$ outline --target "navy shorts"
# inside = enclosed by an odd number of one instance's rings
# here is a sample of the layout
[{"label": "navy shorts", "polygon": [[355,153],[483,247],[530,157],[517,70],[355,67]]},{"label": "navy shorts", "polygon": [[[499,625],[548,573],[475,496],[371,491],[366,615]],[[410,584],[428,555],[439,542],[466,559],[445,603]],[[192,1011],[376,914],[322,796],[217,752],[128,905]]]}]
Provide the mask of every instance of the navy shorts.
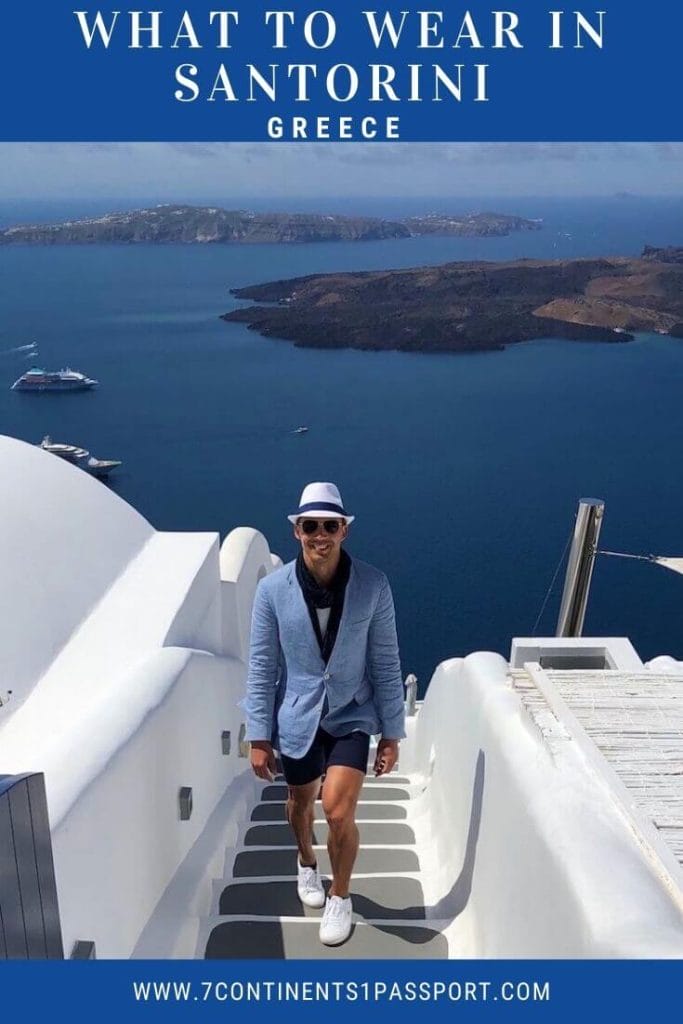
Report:
[{"label": "navy shorts", "polygon": [[307,753],[300,759],[292,758],[280,753],[284,777],[288,785],[293,786],[305,785],[324,775],[325,771],[332,765],[339,765],[354,768],[366,775],[370,740],[370,735],[360,731],[355,731],[339,737],[332,736],[320,726]]}]

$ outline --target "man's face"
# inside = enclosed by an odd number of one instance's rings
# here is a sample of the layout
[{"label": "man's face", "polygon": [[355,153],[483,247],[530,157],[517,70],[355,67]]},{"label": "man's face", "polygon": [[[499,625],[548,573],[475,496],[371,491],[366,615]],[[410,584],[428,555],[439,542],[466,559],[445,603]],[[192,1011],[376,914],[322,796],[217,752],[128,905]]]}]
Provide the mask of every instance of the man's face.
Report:
[{"label": "man's face", "polygon": [[[309,519],[302,517],[297,523],[294,529],[294,535],[301,543],[305,558],[310,565],[323,567],[338,562],[340,546],[348,534],[348,527],[344,520],[338,519]],[[338,525],[336,532],[330,532],[325,527],[325,523]],[[315,523],[315,528],[309,525]]]}]

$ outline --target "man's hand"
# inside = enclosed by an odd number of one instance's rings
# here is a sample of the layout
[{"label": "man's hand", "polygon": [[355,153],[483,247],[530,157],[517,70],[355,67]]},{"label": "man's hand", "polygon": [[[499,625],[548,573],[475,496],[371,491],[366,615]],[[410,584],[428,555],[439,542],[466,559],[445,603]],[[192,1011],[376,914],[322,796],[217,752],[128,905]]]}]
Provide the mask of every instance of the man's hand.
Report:
[{"label": "man's hand", "polygon": [[374,773],[376,777],[385,774],[390,773],[394,767],[398,759],[399,747],[399,741],[392,739],[380,739],[378,744],[376,757],[374,767]]},{"label": "man's hand", "polygon": [[275,757],[271,743],[267,741],[252,741],[250,744],[250,760],[254,772],[260,779],[273,783],[276,771],[276,764]]}]

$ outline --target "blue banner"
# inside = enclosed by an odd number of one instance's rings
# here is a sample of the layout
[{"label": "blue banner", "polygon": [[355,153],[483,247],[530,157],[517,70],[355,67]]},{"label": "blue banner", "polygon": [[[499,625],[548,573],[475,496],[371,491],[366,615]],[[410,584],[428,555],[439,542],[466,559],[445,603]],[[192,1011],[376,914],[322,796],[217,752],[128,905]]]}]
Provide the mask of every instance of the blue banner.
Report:
[{"label": "blue banner", "polygon": [[3,1015],[26,1021],[46,1020],[58,1006],[70,1022],[89,1021],[94,1017],[105,1021],[175,1019],[206,1021],[273,1015],[287,1019],[339,1021],[375,1019],[451,1021],[455,1019],[572,1022],[579,1020],[619,1020],[622,1024],[639,1023],[676,1006],[680,996],[681,962],[534,961],[368,962],[341,960],[336,963],[290,961],[285,963],[243,962],[155,962],[7,963],[1,967]]},{"label": "blue banner", "polygon": [[668,0],[560,4],[539,0],[504,5],[504,11],[479,0],[467,4],[383,5],[334,0],[311,4],[291,0],[283,6],[233,0],[231,7],[167,0],[146,11],[56,0],[4,5],[2,29],[0,140],[9,141],[672,141],[683,139],[683,119],[671,103],[679,94],[679,42],[683,34],[683,7]]}]

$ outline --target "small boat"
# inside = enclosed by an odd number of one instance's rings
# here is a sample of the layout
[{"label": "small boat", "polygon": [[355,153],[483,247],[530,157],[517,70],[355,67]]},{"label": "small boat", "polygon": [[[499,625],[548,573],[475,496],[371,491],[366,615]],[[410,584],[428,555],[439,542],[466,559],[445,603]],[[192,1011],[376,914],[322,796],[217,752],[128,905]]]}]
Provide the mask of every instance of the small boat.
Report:
[{"label": "small boat", "polygon": [[53,442],[50,436],[46,435],[38,446],[51,453],[99,478],[104,478],[114,469],[123,464],[120,460],[103,460],[97,459],[90,455],[89,451],[79,446]]},{"label": "small boat", "polygon": [[89,389],[98,386],[98,381],[90,378],[80,372],[68,368],[57,371],[46,371],[37,367],[33,367],[16,380],[12,386],[12,390],[31,391],[69,391]]},{"label": "small boat", "polygon": [[299,426],[292,431],[292,433],[297,434],[302,434],[308,432],[309,428],[306,426]]}]

